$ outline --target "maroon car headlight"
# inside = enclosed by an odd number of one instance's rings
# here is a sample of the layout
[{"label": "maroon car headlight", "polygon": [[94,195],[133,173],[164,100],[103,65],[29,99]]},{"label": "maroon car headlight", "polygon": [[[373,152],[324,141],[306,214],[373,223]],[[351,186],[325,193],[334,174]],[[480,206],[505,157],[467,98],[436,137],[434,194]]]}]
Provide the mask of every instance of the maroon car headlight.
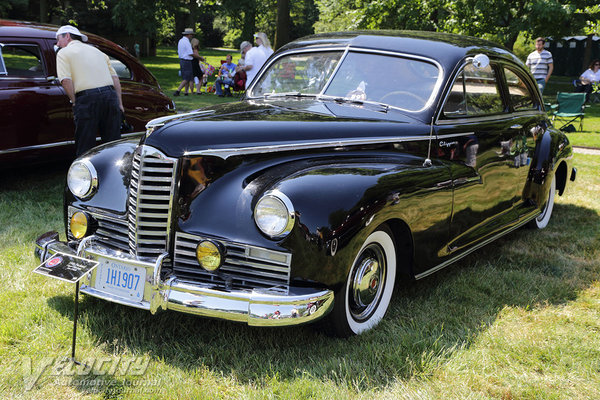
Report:
[{"label": "maroon car headlight", "polygon": [[260,230],[269,237],[276,239],[284,237],[291,232],[295,221],[295,212],[292,204],[288,197],[276,190],[266,192],[263,196],[257,203],[254,210],[254,216],[255,222]]},{"label": "maroon car headlight", "polygon": [[85,159],[74,162],[70,167],[67,176],[67,184],[72,194],[78,198],[83,199],[91,197],[96,191],[98,184],[98,179],[96,170],[90,161]]}]

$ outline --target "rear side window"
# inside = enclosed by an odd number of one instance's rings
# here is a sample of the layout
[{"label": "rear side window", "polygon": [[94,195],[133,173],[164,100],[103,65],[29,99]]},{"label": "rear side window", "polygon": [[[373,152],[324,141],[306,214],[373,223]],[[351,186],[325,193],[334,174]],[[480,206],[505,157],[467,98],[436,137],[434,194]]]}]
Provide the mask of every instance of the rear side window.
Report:
[{"label": "rear side window", "polygon": [[115,71],[116,71],[117,75],[120,79],[124,79],[127,80],[131,79],[131,72],[129,68],[125,63],[118,59],[112,56],[109,56],[110,62]]},{"label": "rear side window", "polygon": [[524,80],[515,72],[512,69],[504,67],[504,74],[506,78],[507,87],[509,92],[510,101],[515,111],[528,110],[535,109],[534,98],[530,88],[526,84]]},{"label": "rear side window", "polygon": [[460,118],[476,116],[482,116],[500,113],[503,111],[502,99],[498,88],[498,84],[495,71],[490,65],[485,68],[476,68],[471,64],[467,64],[457,78],[454,84],[443,108],[444,116],[448,118]]},{"label": "rear side window", "polygon": [[2,65],[0,65],[0,74],[11,77],[44,77],[45,75],[43,65],[41,59],[41,53],[39,48],[37,45],[15,44],[4,44],[1,48]]}]

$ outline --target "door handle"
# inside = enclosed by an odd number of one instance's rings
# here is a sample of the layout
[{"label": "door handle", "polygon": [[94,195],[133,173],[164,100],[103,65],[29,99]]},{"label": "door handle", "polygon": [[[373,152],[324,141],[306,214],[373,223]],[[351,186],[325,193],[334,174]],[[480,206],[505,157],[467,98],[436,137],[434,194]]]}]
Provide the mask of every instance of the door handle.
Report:
[{"label": "door handle", "polygon": [[512,129],[518,130],[522,129],[523,126],[519,124],[515,124],[510,127]]}]

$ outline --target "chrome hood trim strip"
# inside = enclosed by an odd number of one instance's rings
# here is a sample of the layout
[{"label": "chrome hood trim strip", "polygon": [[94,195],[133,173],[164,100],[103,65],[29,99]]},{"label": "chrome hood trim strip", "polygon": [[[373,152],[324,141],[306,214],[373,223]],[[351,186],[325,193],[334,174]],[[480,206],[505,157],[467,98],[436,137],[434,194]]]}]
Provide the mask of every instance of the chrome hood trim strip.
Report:
[{"label": "chrome hood trim strip", "polygon": [[399,137],[361,138],[360,139],[328,140],[312,142],[305,142],[275,145],[269,145],[233,148],[217,149],[209,149],[193,151],[186,151],[183,156],[214,156],[226,159],[233,156],[253,154],[303,150],[310,149],[331,148],[351,146],[379,144],[394,143],[414,141],[424,141],[429,140],[429,136],[403,136]]}]

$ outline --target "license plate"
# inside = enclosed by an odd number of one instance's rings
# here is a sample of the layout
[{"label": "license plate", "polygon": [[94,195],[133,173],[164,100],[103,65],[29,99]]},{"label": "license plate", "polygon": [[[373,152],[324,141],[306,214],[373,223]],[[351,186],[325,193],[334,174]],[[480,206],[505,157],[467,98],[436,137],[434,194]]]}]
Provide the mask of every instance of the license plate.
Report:
[{"label": "license plate", "polygon": [[101,258],[98,258],[99,263],[96,274],[95,288],[108,293],[131,300],[142,301],[144,292],[146,272],[145,268],[138,266],[129,265],[118,261]]}]

